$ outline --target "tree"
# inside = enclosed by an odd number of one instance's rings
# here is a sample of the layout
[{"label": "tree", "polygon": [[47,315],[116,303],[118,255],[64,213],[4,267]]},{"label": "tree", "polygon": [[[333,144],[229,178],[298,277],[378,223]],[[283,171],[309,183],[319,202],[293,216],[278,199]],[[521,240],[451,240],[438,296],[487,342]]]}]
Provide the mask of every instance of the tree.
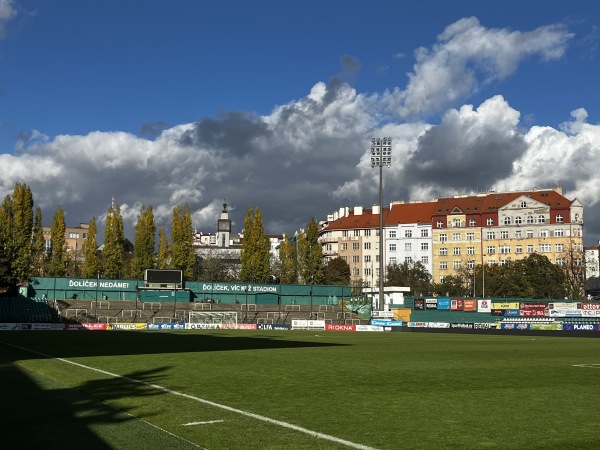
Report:
[{"label": "tree", "polygon": [[244,282],[265,283],[269,281],[271,276],[270,259],[270,244],[268,239],[264,233],[264,225],[261,212],[257,207],[253,212],[252,206],[249,206],[245,216],[244,233],[244,238],[242,244],[242,251],[240,257],[241,262],[240,277],[240,281]]},{"label": "tree", "polygon": [[569,298],[574,299],[581,300],[585,299],[585,290],[586,272],[589,264],[597,266],[597,261],[587,261],[584,252],[573,244],[570,240],[562,256],[562,265],[558,266],[563,270],[565,277],[565,286],[566,294]]},{"label": "tree", "polygon": [[142,206],[135,228],[135,240],[133,252],[132,275],[137,279],[142,278],[145,269],[153,269],[155,265],[155,252],[156,230],[152,206],[146,207]]},{"label": "tree", "polygon": [[12,232],[12,276],[18,282],[27,280],[31,266],[33,219],[33,200],[30,188],[26,184],[16,183],[13,191],[12,200],[12,219],[13,223]]},{"label": "tree", "polygon": [[441,283],[437,283],[433,285],[433,290],[437,295],[444,296],[466,296],[468,293],[468,288],[464,284],[464,279],[460,276],[451,275],[445,277]]},{"label": "tree", "polygon": [[331,285],[350,285],[350,267],[348,263],[341,257],[337,257],[330,260],[325,266],[323,270],[324,276],[324,284]]},{"label": "tree", "polygon": [[279,255],[280,269],[279,273],[280,283],[285,284],[292,284],[297,283],[298,274],[297,271],[297,257],[295,247],[288,236],[286,235],[280,244]]},{"label": "tree", "polygon": [[163,227],[159,227],[159,237],[158,254],[157,263],[158,269],[169,269],[171,262],[171,250],[169,241],[166,233]]},{"label": "tree", "polygon": [[235,263],[235,257],[232,253],[226,254],[209,250],[199,257],[199,268],[197,278],[199,281],[222,282],[230,282],[234,280],[233,267]]},{"label": "tree", "polygon": [[172,247],[171,250],[171,264],[172,268],[182,270],[184,278],[188,280],[192,278],[193,274],[193,269],[195,261],[195,255],[193,246],[194,236],[189,205],[187,203],[184,205],[178,205],[173,208],[171,238]]},{"label": "tree", "polygon": [[46,253],[45,244],[45,239],[43,231],[42,213],[39,207],[35,211],[35,218],[33,228],[33,230],[31,264],[31,275],[36,276],[44,276],[45,270]]},{"label": "tree", "polygon": [[51,229],[51,245],[49,259],[48,275],[51,277],[62,277],[66,275],[67,265],[67,250],[65,234],[66,226],[64,216],[64,212],[61,206],[58,207],[53,217]]},{"label": "tree", "polygon": [[104,237],[104,247],[102,252],[103,262],[103,273],[105,278],[120,278],[124,268],[124,233],[123,220],[121,214],[119,205],[111,205],[106,216],[106,225]]},{"label": "tree", "polygon": [[392,264],[387,267],[386,284],[388,286],[398,286],[409,287],[411,291],[415,295],[427,295],[432,291],[431,276],[422,263],[418,261],[413,263],[405,262],[399,265],[397,264]]},{"label": "tree", "polygon": [[12,217],[12,205],[11,198],[8,194],[4,199],[2,204],[0,207],[0,290],[4,291],[11,288],[15,289],[16,288],[14,279],[12,275],[11,265],[12,257],[12,230],[13,226]]},{"label": "tree", "polygon": [[318,225],[312,216],[308,224],[305,232],[299,235],[298,248],[299,273],[304,284],[319,284],[323,282],[323,261],[322,248],[318,240]]},{"label": "tree", "polygon": [[93,216],[89,223],[88,233],[84,245],[84,252],[85,258],[82,271],[82,276],[85,278],[95,278],[99,276],[100,266],[100,261],[98,256],[97,231],[96,218]]},{"label": "tree", "polygon": [[532,289],[532,293],[531,298],[540,298],[562,299],[566,296],[565,281],[565,273],[557,266],[551,263],[547,257],[538,253],[533,253],[523,260],[523,267],[529,283]]}]

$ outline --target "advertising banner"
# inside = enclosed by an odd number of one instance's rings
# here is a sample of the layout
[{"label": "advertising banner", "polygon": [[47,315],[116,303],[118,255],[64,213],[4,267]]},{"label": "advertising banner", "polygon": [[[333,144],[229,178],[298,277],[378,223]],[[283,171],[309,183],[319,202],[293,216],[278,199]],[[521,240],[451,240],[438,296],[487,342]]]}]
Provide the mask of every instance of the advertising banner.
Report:
[{"label": "advertising banner", "polygon": [[256,324],[242,323],[238,323],[236,326],[237,329],[244,330],[255,330],[256,328]]},{"label": "advertising banner", "polygon": [[449,310],[450,308],[450,298],[448,297],[441,297],[439,298],[438,299],[438,310]]},{"label": "advertising banner", "polygon": [[450,328],[469,329],[474,329],[474,324],[472,323],[450,323]]},{"label": "advertising banner", "polygon": [[423,328],[427,326],[428,325],[424,322],[408,322],[408,327],[412,327]]},{"label": "advertising banner", "polygon": [[328,331],[337,331],[352,332],[356,331],[356,327],[355,325],[347,324],[326,324],[325,330]]},{"label": "advertising banner", "polygon": [[534,309],[534,310],[545,309],[549,307],[549,303],[535,303],[521,302],[519,306],[520,311],[521,310]]},{"label": "advertising banner", "polygon": [[257,329],[260,330],[289,330],[291,329],[291,325],[287,324],[277,324],[259,323],[261,324],[257,324]]},{"label": "advertising banner", "polygon": [[504,311],[506,310],[500,309],[492,309],[491,311],[491,315],[494,316],[504,316]]},{"label": "advertising banner", "polygon": [[371,321],[371,325],[376,326],[383,326],[390,327],[394,326],[395,327],[402,326],[404,322],[400,321],[389,320],[377,319],[372,319]]},{"label": "advertising banner", "polygon": [[429,298],[425,299],[425,309],[428,310],[437,310],[438,306],[438,303],[436,298]]},{"label": "advertising banner", "polygon": [[492,309],[519,309],[519,302],[493,302],[492,305]]},{"label": "advertising banner", "polygon": [[292,329],[314,329],[312,328],[321,329],[325,329],[325,320],[314,320],[296,319],[292,319]]},{"label": "advertising banner", "polygon": [[92,330],[92,331],[97,330],[107,330],[107,324],[103,323],[65,323],[65,329],[73,331]]},{"label": "advertising banner", "polygon": [[184,323],[154,323],[152,324],[147,324],[146,329],[151,330],[168,330],[181,329],[185,329],[186,327]]},{"label": "advertising banner", "polygon": [[356,325],[356,331],[359,332],[381,332],[385,331],[383,327],[374,326],[370,325]]},{"label": "advertising banner", "polygon": [[476,311],[477,309],[477,300],[473,299],[465,299],[463,303],[464,305],[464,311]]},{"label": "advertising banner", "polygon": [[61,331],[65,329],[64,324],[46,323],[33,323],[32,326],[32,330],[54,331]]},{"label": "advertising banner", "polygon": [[600,317],[600,310],[588,310],[582,309],[581,312],[583,317]]},{"label": "advertising banner", "polygon": [[449,328],[450,326],[450,324],[446,322],[428,322],[427,325],[428,328]]},{"label": "advertising banner", "polygon": [[464,308],[464,304],[463,299],[451,299],[450,302],[450,309],[453,310],[458,311],[462,311]]},{"label": "advertising banner", "polygon": [[[147,324],[145,323],[114,323],[112,324],[106,324],[106,329],[109,330],[129,330],[127,331],[136,330],[141,330],[146,329]],[[184,328],[183,326],[180,328]]]},{"label": "advertising banner", "polygon": [[497,324],[495,323],[474,323],[474,328],[477,329],[492,329],[497,328]]},{"label": "advertising banner", "polygon": [[583,310],[563,309],[550,309],[548,310],[550,318],[551,317],[582,317],[583,315]]},{"label": "advertising banner", "polygon": [[582,303],[578,303],[577,305],[577,309],[588,310],[596,310],[600,311],[600,303],[588,302],[584,302]]},{"label": "advertising banner", "polygon": [[13,331],[30,330],[31,328],[31,324],[11,323],[0,323],[0,331]]},{"label": "advertising banner", "polygon": [[565,323],[563,325],[563,330],[568,331],[598,331],[599,329],[599,325],[597,324],[589,324],[577,323],[573,324]]},{"label": "advertising banner", "polygon": [[531,323],[530,325],[530,329],[533,330],[562,330],[563,328],[563,324],[561,323]]},{"label": "advertising banner", "polygon": [[491,311],[491,307],[492,303],[491,300],[487,299],[477,300],[477,308],[478,312],[490,313]]},{"label": "advertising banner", "polygon": [[544,307],[539,307],[535,308],[529,307],[526,309],[520,309],[519,311],[519,315],[525,317],[545,317],[546,315],[546,308]]},{"label": "advertising banner", "polygon": [[422,298],[416,298],[418,299],[414,299],[414,310],[424,310],[425,308],[425,300]]},{"label": "advertising banner", "polygon": [[519,309],[505,309],[504,312],[504,316],[509,317],[518,317],[519,315]]},{"label": "advertising banner", "polygon": [[185,329],[201,330],[212,329],[219,329],[221,328],[221,324],[215,323],[186,323],[185,325]]},{"label": "advertising banner", "polygon": [[392,310],[394,314],[394,320],[399,320],[405,322],[411,321],[410,320],[412,310],[408,308],[400,308],[398,309],[394,309]]}]

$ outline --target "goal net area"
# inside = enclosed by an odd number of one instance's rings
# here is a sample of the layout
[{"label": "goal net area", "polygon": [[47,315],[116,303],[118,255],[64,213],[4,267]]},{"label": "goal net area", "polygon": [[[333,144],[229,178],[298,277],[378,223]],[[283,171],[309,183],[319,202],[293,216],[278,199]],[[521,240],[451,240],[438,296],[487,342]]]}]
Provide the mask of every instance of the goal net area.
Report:
[{"label": "goal net area", "polygon": [[237,312],[219,312],[189,311],[189,321],[186,325],[186,328],[195,329],[210,329],[233,328],[237,328]]}]

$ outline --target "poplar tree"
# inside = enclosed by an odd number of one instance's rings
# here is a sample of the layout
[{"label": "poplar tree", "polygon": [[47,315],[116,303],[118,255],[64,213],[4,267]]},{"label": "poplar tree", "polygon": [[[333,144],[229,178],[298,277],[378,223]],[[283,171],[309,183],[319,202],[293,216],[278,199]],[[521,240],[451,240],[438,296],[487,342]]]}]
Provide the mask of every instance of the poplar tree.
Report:
[{"label": "poplar tree", "polygon": [[66,275],[67,259],[67,248],[65,234],[66,228],[64,216],[64,212],[61,206],[58,207],[53,217],[51,229],[51,243],[49,259],[48,275],[51,277],[62,277]]},{"label": "poplar tree", "polygon": [[105,278],[111,278],[113,279],[120,278],[124,268],[124,235],[123,220],[121,214],[119,205],[114,206],[112,204],[108,211],[106,219],[106,225],[104,239],[104,246],[102,254],[103,258],[103,271]]},{"label": "poplar tree", "polygon": [[163,227],[159,227],[159,232],[158,258],[157,264],[158,269],[170,269],[171,255],[170,257],[171,250],[169,241],[166,233]]},{"label": "poplar tree", "polygon": [[171,238],[172,247],[171,256],[172,257],[171,266],[175,269],[182,270],[184,279],[191,279],[193,275],[193,270],[195,262],[195,255],[193,245],[193,230],[189,205],[187,203],[184,205],[178,205],[173,208]]},{"label": "poplar tree", "polygon": [[16,183],[13,191],[12,202],[12,219],[13,223],[12,236],[13,254],[11,263],[12,267],[12,275],[17,282],[26,281],[28,277],[31,264],[31,253],[32,249],[31,245],[33,226],[33,200],[30,188],[26,184]]},{"label": "poplar tree", "polygon": [[286,235],[280,244],[279,255],[281,271],[280,278],[280,284],[292,284],[297,283],[297,261],[295,248],[290,239],[289,236]]},{"label": "poplar tree", "polygon": [[98,247],[97,242],[97,231],[96,218],[94,216],[89,222],[89,226],[87,236],[84,245],[84,251],[85,259],[82,271],[82,276],[86,278],[94,278],[98,277],[100,268],[100,262],[97,251]]},{"label": "poplar tree", "polygon": [[271,274],[270,265],[270,244],[268,239],[264,233],[264,225],[261,212],[257,207],[254,211],[250,205],[245,215],[244,235],[244,239],[242,244],[241,261],[240,280],[244,282],[267,283],[270,279]]},{"label": "poplar tree", "polygon": [[324,281],[322,248],[318,240],[318,225],[312,216],[304,233],[300,234],[298,244],[298,250],[299,272],[302,279],[303,283],[312,285],[316,284],[320,284]]},{"label": "poplar tree", "polygon": [[2,204],[0,207],[0,289],[5,290],[15,284],[12,276],[11,265],[12,241],[11,239],[13,223],[11,218],[12,204],[10,195],[7,195],[4,199]]},{"label": "poplar tree", "polygon": [[135,236],[133,264],[133,276],[137,279],[142,278],[145,270],[154,268],[155,264],[155,241],[156,229],[152,206],[142,206],[135,228]]},{"label": "poplar tree", "polygon": [[32,248],[31,269],[31,274],[34,276],[43,276],[45,272],[45,268],[44,268],[46,252],[45,251],[45,239],[43,231],[42,213],[40,208],[38,206],[35,211],[35,216],[33,228]]}]

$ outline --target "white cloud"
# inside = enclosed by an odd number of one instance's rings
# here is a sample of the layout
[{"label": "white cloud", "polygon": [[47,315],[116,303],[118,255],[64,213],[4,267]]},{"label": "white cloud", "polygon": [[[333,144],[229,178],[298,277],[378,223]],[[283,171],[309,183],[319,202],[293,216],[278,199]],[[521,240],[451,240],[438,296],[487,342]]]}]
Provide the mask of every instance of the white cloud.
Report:
[{"label": "white cloud", "polygon": [[4,38],[6,29],[6,25],[8,21],[16,16],[17,12],[14,6],[14,0],[0,0],[0,38]]}]

